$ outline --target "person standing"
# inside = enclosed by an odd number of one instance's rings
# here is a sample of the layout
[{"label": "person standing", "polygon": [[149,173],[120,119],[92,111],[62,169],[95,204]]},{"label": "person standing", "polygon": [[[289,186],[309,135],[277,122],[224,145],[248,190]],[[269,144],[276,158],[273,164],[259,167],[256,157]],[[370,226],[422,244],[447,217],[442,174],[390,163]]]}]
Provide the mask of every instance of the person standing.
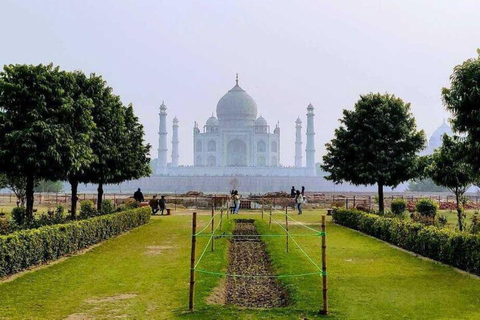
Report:
[{"label": "person standing", "polygon": [[152,215],[157,215],[155,214],[159,211],[158,206],[158,200],[155,194],[149,202],[149,206],[151,207],[152,211]]},{"label": "person standing", "polygon": [[158,204],[161,212],[161,215],[164,215],[164,211],[166,208],[166,204],[165,195],[164,197],[162,194],[161,199],[158,200]]},{"label": "person standing", "polygon": [[293,187],[292,185],[291,192],[291,198],[295,198],[295,193],[296,195],[295,189],[294,185]]},{"label": "person standing", "polygon": [[144,198],[143,193],[142,193],[140,188],[137,188],[139,189],[135,192],[133,198],[134,196],[135,201],[139,202],[143,202],[144,200]]},{"label": "person standing", "polygon": [[235,190],[234,193],[234,201],[235,207],[234,214],[238,214],[239,213],[240,205],[240,197],[237,190]]},{"label": "person standing", "polygon": [[297,190],[296,193],[295,201],[297,206],[298,211],[298,215],[301,215],[302,213],[302,209],[303,197],[299,190]]}]

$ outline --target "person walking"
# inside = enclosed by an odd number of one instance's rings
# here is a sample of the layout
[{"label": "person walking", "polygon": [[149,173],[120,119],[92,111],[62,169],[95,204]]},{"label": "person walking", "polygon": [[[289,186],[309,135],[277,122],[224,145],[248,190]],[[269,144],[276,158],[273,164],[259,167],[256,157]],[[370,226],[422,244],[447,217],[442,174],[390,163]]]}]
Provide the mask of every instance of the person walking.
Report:
[{"label": "person walking", "polygon": [[303,197],[300,192],[301,191],[297,190],[296,193],[295,201],[297,206],[298,211],[298,215],[301,215],[302,213],[302,209]]},{"label": "person walking", "polygon": [[164,215],[164,211],[166,208],[166,204],[165,195],[164,197],[162,194],[161,199],[158,200],[158,204],[161,212],[161,215]]},{"label": "person walking", "polygon": [[159,206],[158,200],[156,195],[155,194],[149,202],[149,206],[151,207],[152,211],[152,215],[157,215],[155,214],[159,211],[158,204]]}]

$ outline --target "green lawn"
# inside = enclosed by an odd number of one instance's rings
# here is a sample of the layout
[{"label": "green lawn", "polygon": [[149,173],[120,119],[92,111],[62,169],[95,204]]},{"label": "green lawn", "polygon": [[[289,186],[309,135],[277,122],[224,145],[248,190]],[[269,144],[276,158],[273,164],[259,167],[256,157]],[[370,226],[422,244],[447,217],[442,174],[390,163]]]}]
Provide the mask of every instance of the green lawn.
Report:
[{"label": "green lawn", "polygon": [[[106,242],[83,255],[71,257],[62,262],[24,275],[12,281],[0,284],[0,319],[104,319],[118,317],[137,319],[287,319],[320,318],[316,313],[321,305],[321,278],[317,276],[281,279],[291,292],[293,304],[286,308],[270,310],[239,310],[234,307],[207,304],[206,299],[219,282],[220,277],[197,274],[195,305],[196,313],[187,314],[191,223],[191,216],[154,217],[149,224]],[[480,279],[457,272],[449,267],[419,259],[379,241],[329,222],[327,229],[330,319],[480,319]],[[289,274],[316,271],[291,241],[289,254],[285,254],[285,238],[264,237],[278,273]],[[225,239],[218,239],[213,253],[207,251],[200,265],[203,270],[224,271],[227,263]],[[297,241],[316,262],[320,262],[320,237],[296,237]],[[311,223],[316,229],[320,220],[319,212],[306,211],[300,220]],[[265,221],[256,223],[262,233],[283,233],[278,226],[269,227]],[[290,225],[291,232],[297,234],[310,231],[299,226]],[[208,238],[199,237],[197,255],[198,257]],[[206,215],[200,216],[201,226],[210,218]],[[232,229],[231,223],[225,223],[224,230]]]}]

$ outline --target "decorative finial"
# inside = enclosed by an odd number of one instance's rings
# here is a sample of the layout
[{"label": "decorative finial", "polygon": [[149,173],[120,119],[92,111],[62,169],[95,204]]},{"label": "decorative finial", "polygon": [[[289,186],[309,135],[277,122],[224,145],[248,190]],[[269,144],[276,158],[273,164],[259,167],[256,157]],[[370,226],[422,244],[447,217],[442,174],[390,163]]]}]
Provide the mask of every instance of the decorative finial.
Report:
[{"label": "decorative finial", "polygon": [[236,73],[236,85],[238,85],[238,73]]}]

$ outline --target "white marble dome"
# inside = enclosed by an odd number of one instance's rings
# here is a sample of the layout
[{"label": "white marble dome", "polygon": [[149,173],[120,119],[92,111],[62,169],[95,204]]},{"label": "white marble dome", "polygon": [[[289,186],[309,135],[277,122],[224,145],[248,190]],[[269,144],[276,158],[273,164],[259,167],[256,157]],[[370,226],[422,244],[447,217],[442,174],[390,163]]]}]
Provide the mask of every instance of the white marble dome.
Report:
[{"label": "white marble dome", "polygon": [[255,121],[257,114],[257,107],[256,103],[252,97],[245,92],[237,83],[234,87],[225,94],[219,101],[217,105],[216,112],[219,120],[222,121],[236,120],[245,121]]},{"label": "white marble dome", "polygon": [[255,125],[258,126],[266,126],[268,125],[266,119],[261,116],[257,118],[255,122]]},{"label": "white marble dome", "polygon": [[217,118],[212,115],[206,122],[206,125],[209,126],[218,126],[219,123]]}]

